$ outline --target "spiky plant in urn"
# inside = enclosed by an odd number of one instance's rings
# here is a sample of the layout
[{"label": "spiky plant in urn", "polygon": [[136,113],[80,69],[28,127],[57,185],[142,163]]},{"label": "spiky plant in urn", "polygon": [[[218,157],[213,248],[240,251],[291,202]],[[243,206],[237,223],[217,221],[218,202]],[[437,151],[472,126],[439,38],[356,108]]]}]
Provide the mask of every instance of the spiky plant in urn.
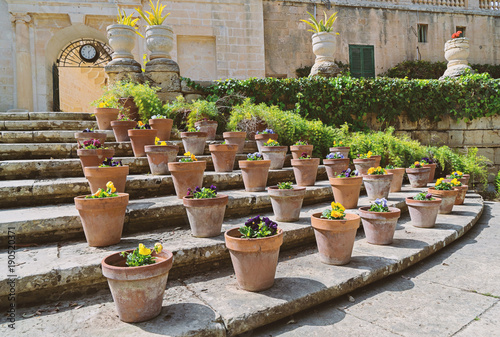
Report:
[{"label": "spiky plant in urn", "polygon": [[308,12],[310,18],[307,20],[300,20],[306,23],[313,28],[308,30],[309,31],[313,32],[312,39],[313,52],[316,56],[315,62],[312,68],[309,76],[313,76],[317,75],[325,77],[336,77],[340,72],[339,67],[335,64],[333,55],[335,50],[335,37],[340,34],[333,32],[333,25],[336,19],[337,12],[333,13],[329,18],[324,11],[324,21],[322,20],[317,21],[314,15]]},{"label": "spiky plant in urn", "polygon": [[452,39],[447,41],[444,49],[445,53],[445,57],[448,62],[446,72],[439,78],[442,80],[448,77],[453,78],[458,77],[467,71],[474,72],[468,64],[467,59],[469,55],[469,39],[463,36],[463,31],[458,31],[452,35]]}]

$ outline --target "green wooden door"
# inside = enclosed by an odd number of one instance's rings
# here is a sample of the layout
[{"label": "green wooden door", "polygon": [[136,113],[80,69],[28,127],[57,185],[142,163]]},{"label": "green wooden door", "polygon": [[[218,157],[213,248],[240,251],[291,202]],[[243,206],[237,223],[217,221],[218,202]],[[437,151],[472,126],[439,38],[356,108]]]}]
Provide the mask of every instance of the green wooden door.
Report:
[{"label": "green wooden door", "polygon": [[370,45],[349,45],[349,58],[351,75],[354,77],[375,77],[374,49],[374,46]]}]

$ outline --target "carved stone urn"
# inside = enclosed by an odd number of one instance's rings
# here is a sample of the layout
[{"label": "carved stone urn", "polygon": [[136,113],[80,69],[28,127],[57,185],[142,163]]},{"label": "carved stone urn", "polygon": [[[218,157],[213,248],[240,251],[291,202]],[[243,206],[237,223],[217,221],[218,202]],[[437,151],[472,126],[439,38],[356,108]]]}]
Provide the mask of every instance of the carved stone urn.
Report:
[{"label": "carved stone urn", "polygon": [[151,51],[150,58],[151,60],[159,58],[164,58],[171,59],[170,53],[173,48],[173,32],[171,27],[166,25],[155,25],[151,26],[147,26],[146,31],[146,44],[147,48]]},{"label": "carved stone urn", "polygon": [[469,42],[468,38],[463,37],[461,38],[456,38],[446,41],[444,50],[445,52],[445,57],[448,62],[446,71],[440,79],[441,80],[447,77],[458,77],[465,72],[466,68],[472,70],[468,63],[467,59],[469,55]]},{"label": "carved stone urn", "polygon": [[312,68],[309,76],[313,76],[317,75],[325,77],[334,77],[341,72],[340,71],[339,67],[334,63],[334,59],[333,55],[335,50],[335,33],[329,32],[321,32],[313,34],[312,39],[313,52],[316,56],[315,63]]},{"label": "carved stone urn", "polygon": [[132,52],[135,45],[136,34],[134,28],[130,26],[122,24],[115,24],[107,26],[107,35],[110,45],[114,52],[112,55],[112,60],[121,59],[134,59]]}]

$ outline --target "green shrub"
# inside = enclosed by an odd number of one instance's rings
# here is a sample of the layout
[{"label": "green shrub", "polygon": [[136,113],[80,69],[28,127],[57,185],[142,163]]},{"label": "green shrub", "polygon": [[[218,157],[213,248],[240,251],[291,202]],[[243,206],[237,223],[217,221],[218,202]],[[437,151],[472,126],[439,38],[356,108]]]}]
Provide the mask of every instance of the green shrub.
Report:
[{"label": "green shrub", "polygon": [[[447,62],[432,62],[421,60],[416,61],[404,61],[391,68],[386,73],[379,75],[394,78],[403,78],[407,77],[409,79],[439,79],[444,73],[447,67]],[[488,73],[493,78],[500,78],[500,65],[476,64],[472,64],[471,67],[476,73]]]},{"label": "green shrub", "polygon": [[[304,77],[308,77],[311,71],[312,67],[313,66],[303,66],[297,69],[296,68],[295,73],[298,78]],[[349,64],[346,64],[340,61],[334,61],[334,62],[340,69],[340,74],[345,75],[346,75],[350,72],[350,68]]]},{"label": "green shrub", "polygon": [[495,187],[496,191],[500,196],[500,171],[498,171],[498,172],[495,179]]}]

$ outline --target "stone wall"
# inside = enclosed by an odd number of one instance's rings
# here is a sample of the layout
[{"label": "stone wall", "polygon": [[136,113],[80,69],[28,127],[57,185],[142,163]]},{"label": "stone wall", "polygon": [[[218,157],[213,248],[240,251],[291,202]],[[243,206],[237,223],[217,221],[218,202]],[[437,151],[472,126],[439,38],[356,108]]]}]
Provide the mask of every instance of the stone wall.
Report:
[{"label": "stone wall", "polygon": [[0,0],[0,30],[3,34],[0,34],[0,111],[5,111],[16,106],[15,102],[14,71],[15,64],[14,63],[14,49],[12,24],[9,17],[7,4],[5,0]]},{"label": "stone wall", "polygon": [[99,98],[102,94],[103,88],[105,85],[106,76],[103,68],[73,68],[68,67],[59,69],[60,97],[60,110],[66,112],[93,112],[94,108],[89,103]]}]

